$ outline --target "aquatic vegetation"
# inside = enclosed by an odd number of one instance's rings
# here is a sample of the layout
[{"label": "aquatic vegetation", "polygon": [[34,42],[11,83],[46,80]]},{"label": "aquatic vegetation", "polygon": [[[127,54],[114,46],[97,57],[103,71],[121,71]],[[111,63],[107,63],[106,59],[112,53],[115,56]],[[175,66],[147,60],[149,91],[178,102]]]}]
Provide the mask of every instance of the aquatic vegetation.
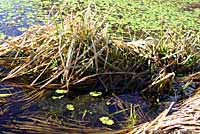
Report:
[{"label": "aquatic vegetation", "polygon": [[93,91],[89,93],[89,95],[95,97],[103,95],[102,94],[102,92]]},{"label": "aquatic vegetation", "polygon": [[68,9],[66,8],[70,7],[70,12],[71,10],[74,12],[80,11],[85,9],[86,8],[88,4],[93,3],[92,6],[98,8],[98,14],[109,14],[108,20],[111,25],[111,29],[114,30],[115,28],[115,32],[120,33],[124,35],[123,31],[127,32],[131,30],[150,29],[154,30],[157,29],[174,28],[178,26],[183,27],[187,29],[198,29],[200,25],[199,24],[198,13],[199,9],[197,8],[193,10],[189,11],[183,10],[185,9],[183,8],[192,3],[197,3],[200,1],[196,0],[183,0],[185,1],[179,0],[176,1],[172,0],[165,1],[161,0],[147,0],[143,1],[133,0],[122,0],[124,1],[118,0],[105,0],[101,1],[95,0],[73,1],[69,0],[62,3],[64,9]]},{"label": "aquatic vegetation", "polygon": [[1,18],[0,27],[0,34],[5,34],[6,37],[17,36],[21,35],[27,28],[27,27],[31,26],[35,24],[41,24],[45,22],[47,22],[48,17],[47,19],[48,12],[47,10],[43,10],[41,4],[40,5],[41,1],[39,0],[32,0],[28,1],[24,0],[1,0],[0,3],[0,20]]},{"label": "aquatic vegetation", "polygon": [[[51,16],[55,16],[55,13],[60,10],[64,16],[65,15],[71,12],[78,12],[86,9],[89,3],[91,4],[91,8],[96,11],[97,11],[97,15],[105,14],[109,14],[107,22],[110,24],[108,29],[110,33],[120,36],[127,36],[132,39],[135,35],[129,33],[133,31],[137,31],[142,29],[157,30],[169,28],[183,27],[185,29],[199,29],[199,8],[190,8],[190,5],[194,5],[200,1],[196,0],[180,0],[176,1],[172,0],[165,1],[157,0],[147,0],[143,1],[133,0],[123,0],[125,1],[117,0],[105,0],[101,1],[95,0],[73,1],[72,0],[54,1],[50,1],[32,0],[27,2],[26,0],[12,0],[8,2],[6,0],[2,0],[0,3],[0,14],[2,14],[2,19],[4,24],[8,24],[9,28],[4,28],[1,32],[5,33],[10,36],[17,36],[23,33],[19,31],[24,31],[24,29],[34,24],[43,24],[51,21]],[[9,23],[14,20],[14,24],[9,24]],[[10,28],[12,29],[12,34],[10,29]]]},{"label": "aquatic vegetation", "polygon": [[53,101],[54,100],[57,99],[61,99],[65,96],[63,95],[59,96],[52,96]]},{"label": "aquatic vegetation", "polygon": [[[0,92],[0,104],[6,104],[1,107],[0,114],[7,116],[12,120],[6,121],[2,115],[0,118],[0,127],[14,129],[13,132],[26,130],[28,132],[33,130],[36,133],[46,133],[50,132],[61,133],[65,132],[80,133],[89,133],[93,132],[98,133],[142,133],[160,131],[168,132],[178,127],[172,123],[167,122],[174,119],[181,129],[181,125],[195,131],[199,132],[198,128],[199,122],[193,119],[193,115],[198,116],[199,103],[195,100],[199,100],[199,88],[192,85],[197,82],[199,85],[199,68],[198,68],[200,56],[199,50],[200,46],[199,34],[199,30],[188,30],[188,28],[199,27],[196,23],[197,11],[188,14],[179,10],[186,4],[172,1],[134,1],[133,4],[127,1],[96,1],[93,2],[89,1],[62,1],[63,6],[54,6],[61,4],[58,2],[53,6],[48,7],[50,1],[42,2],[42,7],[51,9],[52,21],[44,25],[36,25],[31,27],[21,36],[2,41],[0,48],[0,62],[9,71],[0,70],[1,78],[1,82],[5,82],[12,81],[11,85],[22,88],[27,88],[15,93]],[[179,111],[173,109],[176,107],[184,111],[189,109],[189,116],[184,114]],[[17,103],[21,104],[19,114],[13,110],[13,106],[18,106]],[[193,98],[184,103],[178,101],[189,96]],[[185,121],[176,120],[179,117],[184,120],[188,117],[187,124],[180,124]],[[156,110],[152,110],[150,106],[154,109],[156,104],[160,107]],[[103,127],[100,129],[91,129],[87,127]],[[122,129],[117,132],[110,129]],[[28,17],[35,17],[31,14],[27,14]],[[188,126],[193,122],[195,127]],[[12,114],[18,116],[14,120]],[[188,20],[191,16],[196,19]],[[37,110],[30,113],[33,108]],[[159,30],[147,30],[157,28]],[[96,124],[96,120],[102,124]],[[122,93],[126,93],[125,98]],[[143,97],[141,101],[139,95]],[[178,102],[178,106],[174,105]],[[191,107],[187,107],[189,103]]]},{"label": "aquatic vegetation", "polygon": [[[28,76],[31,86],[39,86],[40,88],[49,87],[56,87],[67,88],[84,82],[87,80],[110,75],[117,78],[119,75],[123,75],[127,80],[134,76],[133,80],[144,76],[146,70],[151,69],[151,73],[157,71],[158,76],[154,76],[153,81],[150,88],[160,85],[168,79],[169,81],[173,80],[174,75],[179,72],[179,66],[189,69],[197,63],[200,55],[198,50],[199,46],[199,33],[195,31],[191,31],[187,32],[174,30],[168,30],[161,32],[161,40],[157,35],[154,37],[147,37],[142,40],[126,42],[118,38],[110,36],[107,32],[107,26],[104,22],[105,18],[95,17],[96,13],[92,12],[90,8],[80,14],[65,17],[64,21],[62,23],[55,25],[35,26],[30,28],[23,36],[17,37],[13,40],[7,41],[1,47],[0,55],[2,56],[1,60],[6,60],[10,66],[8,67],[14,69],[5,77],[1,80],[5,80],[22,76]],[[111,83],[105,83],[105,81],[101,81],[102,85],[108,89]],[[13,60],[9,63],[8,57]],[[10,55],[10,53],[15,53],[14,55]],[[141,74],[137,72],[140,70]]]},{"label": "aquatic vegetation", "polygon": [[[123,73],[126,68],[120,68],[113,64],[111,63],[114,62],[111,57],[126,58],[122,49],[117,53],[114,51],[110,51],[110,48],[108,46],[108,42],[109,38],[107,34],[106,27],[102,21],[98,22],[101,18],[95,18],[95,13],[91,13],[90,9],[82,15],[72,16],[66,17],[63,23],[56,25],[58,26],[51,25],[39,26],[35,26],[29,29],[23,36],[19,37],[13,43],[9,42],[9,48],[5,46],[1,46],[1,55],[7,55],[11,58],[9,55],[9,51],[11,52],[14,47],[17,51],[15,57],[22,57],[15,60],[18,61],[12,64],[14,68],[7,77],[6,76],[3,80],[16,77],[23,75],[28,75],[32,72],[32,81],[31,85],[41,85],[41,88],[45,87],[53,82],[59,77],[61,86],[68,86],[76,84],[86,80],[85,79],[96,77],[99,75],[104,75],[104,68],[110,68],[123,74]],[[15,45],[21,42],[25,36],[26,43],[21,48],[21,45]],[[92,75],[88,77],[89,72],[94,72],[99,73],[96,75]],[[41,77],[47,74],[47,77]],[[126,72],[125,74],[130,74]],[[130,73],[131,76],[133,73]]]},{"label": "aquatic vegetation", "polygon": [[69,91],[61,89],[57,89],[55,92],[58,94],[65,94]]},{"label": "aquatic vegetation", "polygon": [[102,116],[104,117],[100,117],[99,119],[103,124],[108,125],[113,125],[114,123],[114,121],[108,117]]},{"label": "aquatic vegetation", "polygon": [[67,110],[73,111],[75,108],[72,104],[67,104],[66,107]]}]

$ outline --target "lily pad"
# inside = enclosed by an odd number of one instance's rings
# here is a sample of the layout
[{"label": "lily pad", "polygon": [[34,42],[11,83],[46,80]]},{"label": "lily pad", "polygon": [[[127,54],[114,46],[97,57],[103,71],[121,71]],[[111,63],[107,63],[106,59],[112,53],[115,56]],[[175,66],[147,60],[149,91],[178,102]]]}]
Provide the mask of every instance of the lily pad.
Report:
[{"label": "lily pad", "polygon": [[57,89],[55,92],[58,94],[65,94],[69,91],[67,90],[61,89]]},{"label": "lily pad", "polygon": [[66,109],[71,111],[75,110],[74,105],[71,104],[67,104],[66,107]]},{"label": "lily pad", "polygon": [[54,100],[57,99],[61,99],[65,96],[63,95],[59,96],[52,96],[53,101]]},{"label": "lily pad", "polygon": [[99,120],[100,120],[102,124],[109,125],[113,125],[114,123],[114,121],[108,117],[104,116],[102,117],[100,117]]},{"label": "lily pad", "polygon": [[90,92],[89,95],[95,97],[103,95],[102,94],[102,92],[92,91],[94,92]]}]

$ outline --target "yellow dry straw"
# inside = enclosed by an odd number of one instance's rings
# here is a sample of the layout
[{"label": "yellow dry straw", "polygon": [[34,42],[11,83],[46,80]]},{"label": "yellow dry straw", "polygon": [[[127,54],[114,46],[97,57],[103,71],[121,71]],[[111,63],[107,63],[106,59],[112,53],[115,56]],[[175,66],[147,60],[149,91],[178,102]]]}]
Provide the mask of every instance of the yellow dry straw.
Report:
[{"label": "yellow dry straw", "polygon": [[96,14],[87,9],[85,13],[80,13],[74,16],[72,14],[64,18],[64,22],[60,24],[54,25],[34,26],[28,29],[28,31],[21,36],[17,37],[10,41],[6,41],[6,45],[0,46],[0,56],[5,60],[10,59],[9,66],[11,68],[13,68],[7,76],[2,79],[2,81],[13,78],[25,75],[29,76],[32,86],[36,86],[39,85],[41,89],[50,84],[55,83],[59,84],[66,87],[69,87],[69,84],[77,83],[80,79],[89,78],[87,77],[94,74],[101,75],[106,74],[105,70],[110,70],[107,72],[112,72],[122,74],[135,75],[134,68],[130,71],[129,65],[132,66],[137,64],[137,62],[132,62],[139,56],[135,56],[131,54],[125,45],[119,46],[114,40],[112,46],[109,46],[109,41],[110,39],[107,33],[107,26],[104,22],[105,18],[96,17]]}]

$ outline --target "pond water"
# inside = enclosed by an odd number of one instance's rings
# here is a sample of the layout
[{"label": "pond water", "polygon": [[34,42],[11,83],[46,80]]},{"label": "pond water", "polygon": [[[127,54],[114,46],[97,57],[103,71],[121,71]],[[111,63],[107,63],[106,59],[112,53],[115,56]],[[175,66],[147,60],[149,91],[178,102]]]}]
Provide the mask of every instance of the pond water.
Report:
[{"label": "pond water", "polygon": [[0,2],[0,37],[18,36],[22,34],[25,30],[28,26],[29,27],[34,24],[43,24],[45,19],[48,15],[47,11],[44,10],[41,1],[42,0],[2,0]]},{"label": "pond water", "polygon": [[[23,122],[33,121],[33,117],[37,119],[42,116],[48,120],[53,116],[60,118],[58,120],[62,122],[73,124],[80,126],[95,127],[105,127],[109,128],[118,129],[123,127],[128,124],[133,125],[145,122],[150,120],[157,116],[159,112],[169,105],[164,103],[156,108],[152,111],[151,103],[150,103],[142,98],[137,90],[138,89],[130,89],[122,93],[118,94],[107,94],[102,91],[103,95],[96,97],[89,95],[90,90],[86,90],[86,92],[82,93],[76,93],[79,91],[71,91],[66,94],[59,95],[53,91],[48,91],[45,98],[35,101],[29,101],[29,93],[23,92],[24,89],[16,88],[6,85],[2,83],[0,86],[0,94],[7,94],[9,97],[0,97],[0,132],[4,133],[11,132],[21,132],[29,129],[23,127]],[[42,0],[34,0],[30,1],[26,0],[0,0],[0,37],[7,38],[20,35],[29,27],[35,24],[44,24],[48,18],[48,10],[44,7],[44,3],[41,3]],[[116,124],[109,126],[102,124],[98,119],[103,116],[108,117],[113,120]],[[170,98],[174,96],[163,96],[171,101],[176,100],[175,98]],[[15,130],[9,128],[10,125],[16,125]],[[71,109],[65,107],[68,105],[72,106]],[[47,1],[50,6],[53,3]],[[57,99],[51,98],[54,96],[58,97]],[[34,120],[35,126],[38,122]],[[0,68],[0,76],[1,72],[2,68]],[[13,94],[10,97],[9,94]],[[28,119],[26,117],[32,117]],[[45,113],[44,115],[40,113]],[[20,131],[21,127],[23,129]],[[62,123],[59,125],[63,125]],[[25,101],[18,101],[23,100]]]}]

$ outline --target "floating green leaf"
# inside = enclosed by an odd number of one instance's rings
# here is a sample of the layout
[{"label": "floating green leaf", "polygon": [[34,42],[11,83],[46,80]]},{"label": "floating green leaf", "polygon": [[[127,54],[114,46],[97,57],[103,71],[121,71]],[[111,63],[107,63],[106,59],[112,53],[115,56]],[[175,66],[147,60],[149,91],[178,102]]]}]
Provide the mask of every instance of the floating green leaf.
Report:
[{"label": "floating green leaf", "polygon": [[100,120],[102,124],[109,125],[113,125],[114,123],[114,121],[108,117],[102,116],[104,117],[100,117],[99,120]]},{"label": "floating green leaf", "polygon": [[95,97],[103,95],[102,94],[102,92],[92,91],[94,92],[90,92],[89,95]]},{"label": "floating green leaf", "polygon": [[67,90],[61,89],[57,89],[55,92],[58,94],[65,94],[69,91]]},{"label": "floating green leaf", "polygon": [[67,109],[71,111],[73,111],[75,109],[73,105],[71,104],[67,104],[66,106],[66,110]]},{"label": "floating green leaf", "polygon": [[59,96],[52,96],[52,99],[55,99],[53,100],[57,99],[61,99],[65,96],[63,95]]}]

